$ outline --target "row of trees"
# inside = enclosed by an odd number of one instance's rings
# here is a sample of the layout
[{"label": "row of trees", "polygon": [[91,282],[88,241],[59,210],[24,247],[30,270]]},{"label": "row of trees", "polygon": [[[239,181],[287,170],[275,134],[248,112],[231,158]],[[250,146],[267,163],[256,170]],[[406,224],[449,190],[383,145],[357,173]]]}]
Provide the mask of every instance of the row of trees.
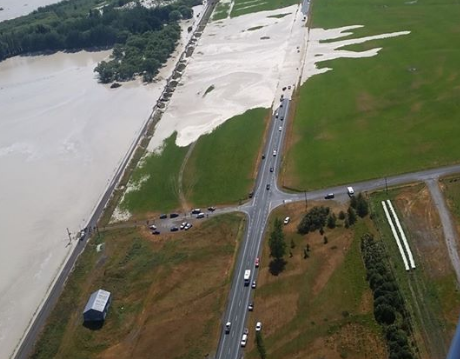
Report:
[{"label": "row of trees", "polygon": [[404,301],[401,295],[395,278],[389,267],[384,250],[380,242],[375,240],[371,234],[365,234],[361,239],[361,249],[367,274],[367,278],[374,297],[374,315],[376,320],[383,328],[389,352],[389,359],[411,359],[415,358],[409,339],[412,329],[410,315],[406,308]]},{"label": "row of trees", "polygon": [[118,53],[114,53],[113,60],[97,68],[101,78],[105,82],[112,79],[125,80],[131,78],[134,73],[146,73],[148,80],[166,60],[174,49],[181,32],[177,24],[178,20],[191,18],[193,14],[191,7],[201,2],[200,0],[180,0],[167,6],[146,9],[138,3],[134,7],[124,8],[118,7],[125,4],[126,0],[113,0],[106,3],[103,7],[97,5],[99,1],[91,0],[75,0],[71,2],[67,1],[41,8],[29,15],[1,23],[0,28],[0,61],[10,57],[26,53],[41,52],[50,52],[62,50],[77,50],[89,48],[111,47],[118,44]]},{"label": "row of trees", "polygon": [[270,271],[273,275],[278,275],[284,268],[286,263],[284,259],[286,252],[287,247],[283,230],[283,223],[280,218],[276,218],[274,222],[274,226],[269,238],[270,257],[273,258],[269,265]]}]

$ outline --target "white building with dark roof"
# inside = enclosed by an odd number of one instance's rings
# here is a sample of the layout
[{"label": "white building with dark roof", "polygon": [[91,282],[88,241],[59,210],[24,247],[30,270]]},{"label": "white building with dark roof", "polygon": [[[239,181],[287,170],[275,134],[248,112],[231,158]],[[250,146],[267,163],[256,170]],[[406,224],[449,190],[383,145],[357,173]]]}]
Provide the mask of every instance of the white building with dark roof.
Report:
[{"label": "white building with dark roof", "polygon": [[92,293],[87,303],[83,312],[83,316],[84,322],[104,321],[106,316],[112,300],[111,293],[102,289],[100,289]]}]

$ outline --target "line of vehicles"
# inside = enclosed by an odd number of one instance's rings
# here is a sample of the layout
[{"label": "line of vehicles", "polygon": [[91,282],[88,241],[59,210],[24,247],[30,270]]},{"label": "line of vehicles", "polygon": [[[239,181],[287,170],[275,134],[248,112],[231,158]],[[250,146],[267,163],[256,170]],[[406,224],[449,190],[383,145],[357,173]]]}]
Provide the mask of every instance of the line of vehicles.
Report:
[{"label": "line of vehicles", "polygon": [[[169,228],[170,232],[176,232],[180,230],[188,230],[193,227],[192,223],[188,222],[183,222],[179,225],[174,225]],[[191,211],[191,215],[197,219],[201,219],[207,216],[201,209],[197,208]],[[167,219],[168,217],[171,219],[177,218],[181,215],[178,213],[172,213],[168,214],[161,214],[158,219]],[[158,235],[161,233],[155,224],[149,225],[150,230],[153,235]],[[210,212],[214,212],[216,209],[216,207],[212,206],[206,209]]]}]

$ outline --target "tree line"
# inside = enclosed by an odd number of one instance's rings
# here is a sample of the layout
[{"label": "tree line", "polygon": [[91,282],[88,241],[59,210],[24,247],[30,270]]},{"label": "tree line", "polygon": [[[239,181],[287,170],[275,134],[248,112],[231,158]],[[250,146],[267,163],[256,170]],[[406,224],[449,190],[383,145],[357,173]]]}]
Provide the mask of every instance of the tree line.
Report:
[{"label": "tree line", "polygon": [[367,280],[374,296],[374,316],[377,322],[382,326],[389,351],[389,359],[414,359],[415,355],[409,339],[412,333],[412,328],[410,315],[406,307],[394,276],[390,269],[386,258],[384,249],[379,241],[376,241],[371,234],[365,234],[361,239],[361,250],[367,274]]},{"label": "tree line", "polygon": [[192,7],[202,0],[180,0],[170,5],[152,8],[146,8],[135,2],[134,6],[120,8],[127,0],[115,0],[102,2],[98,0],[72,0],[40,8],[29,15],[0,23],[0,61],[13,56],[38,52],[51,52],[65,50],[75,51],[83,49],[116,47],[111,60],[100,64],[96,69],[102,82],[131,79],[136,73],[144,73],[144,80],[151,80],[173,51],[180,36],[180,29],[177,24],[178,20],[192,18]]}]

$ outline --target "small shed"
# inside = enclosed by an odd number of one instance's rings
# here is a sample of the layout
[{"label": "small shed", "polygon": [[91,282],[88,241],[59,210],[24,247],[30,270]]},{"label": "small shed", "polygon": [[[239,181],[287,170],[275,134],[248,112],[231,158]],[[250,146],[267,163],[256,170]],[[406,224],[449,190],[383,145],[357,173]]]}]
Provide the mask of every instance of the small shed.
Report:
[{"label": "small shed", "polygon": [[112,298],[111,293],[102,289],[100,289],[92,293],[85,307],[83,312],[83,316],[84,322],[91,322],[104,321],[111,303]]}]

